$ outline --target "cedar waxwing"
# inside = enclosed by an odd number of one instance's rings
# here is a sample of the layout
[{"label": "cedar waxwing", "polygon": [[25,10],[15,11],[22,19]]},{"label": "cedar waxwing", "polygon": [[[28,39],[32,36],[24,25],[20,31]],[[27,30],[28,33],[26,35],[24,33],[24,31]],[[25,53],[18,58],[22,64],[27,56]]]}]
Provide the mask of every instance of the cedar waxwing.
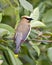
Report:
[{"label": "cedar waxwing", "polygon": [[24,42],[29,34],[31,28],[30,25],[30,21],[33,20],[33,19],[28,16],[22,16],[21,21],[20,21],[18,26],[17,26],[15,35],[14,36],[14,41],[16,45],[16,48],[14,52],[15,53],[17,54],[19,52],[20,48],[22,42]]}]

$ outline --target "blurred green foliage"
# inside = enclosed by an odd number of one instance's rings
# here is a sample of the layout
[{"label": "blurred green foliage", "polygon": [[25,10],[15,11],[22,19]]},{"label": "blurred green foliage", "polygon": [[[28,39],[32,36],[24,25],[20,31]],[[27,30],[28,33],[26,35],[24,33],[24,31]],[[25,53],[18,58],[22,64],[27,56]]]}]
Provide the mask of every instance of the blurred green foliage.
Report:
[{"label": "blurred green foliage", "polygon": [[[0,65],[52,65],[52,0],[0,0]],[[21,48],[17,58],[14,53],[15,46],[14,41],[9,39],[9,38],[13,38],[15,31],[15,29],[18,24],[18,23],[23,15],[27,15],[33,18],[34,20],[30,23],[32,28],[31,31],[31,32],[28,38],[27,37],[27,41],[23,42],[25,43],[21,45]]]}]

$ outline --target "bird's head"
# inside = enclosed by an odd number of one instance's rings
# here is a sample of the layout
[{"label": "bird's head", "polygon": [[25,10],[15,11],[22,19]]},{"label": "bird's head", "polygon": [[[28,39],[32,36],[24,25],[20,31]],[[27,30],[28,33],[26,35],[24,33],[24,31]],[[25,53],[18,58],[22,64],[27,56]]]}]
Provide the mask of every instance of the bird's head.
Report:
[{"label": "bird's head", "polygon": [[29,22],[34,19],[28,16],[23,16],[21,17],[29,21]]}]

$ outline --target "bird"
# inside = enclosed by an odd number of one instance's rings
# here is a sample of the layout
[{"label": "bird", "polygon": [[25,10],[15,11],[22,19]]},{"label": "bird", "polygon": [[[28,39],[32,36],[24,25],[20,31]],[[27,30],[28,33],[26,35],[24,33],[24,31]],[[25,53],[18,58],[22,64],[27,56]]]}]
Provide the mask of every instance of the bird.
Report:
[{"label": "bird", "polygon": [[22,16],[20,21],[17,27],[16,28],[14,36],[14,41],[16,45],[16,47],[14,51],[15,54],[18,54],[20,50],[21,44],[26,40],[30,33],[31,28],[30,23],[31,19],[32,20],[34,19],[28,16]]}]

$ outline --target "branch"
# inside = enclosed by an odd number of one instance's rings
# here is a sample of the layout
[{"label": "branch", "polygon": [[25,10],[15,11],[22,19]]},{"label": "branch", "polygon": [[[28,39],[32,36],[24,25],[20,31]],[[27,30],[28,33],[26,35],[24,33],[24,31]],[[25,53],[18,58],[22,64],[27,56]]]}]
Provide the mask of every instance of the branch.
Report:
[{"label": "branch", "polygon": [[46,42],[51,43],[52,41],[52,40],[42,40],[34,39],[30,39],[27,41],[31,41],[42,42]]},{"label": "branch", "polygon": [[[32,39],[28,39],[28,41],[32,41],[41,42],[46,42],[51,43],[52,41],[52,40],[44,40]],[[14,38],[4,38],[7,40],[14,40]],[[0,40],[2,39],[1,37]],[[27,41],[27,40],[26,39],[26,41]]]}]

